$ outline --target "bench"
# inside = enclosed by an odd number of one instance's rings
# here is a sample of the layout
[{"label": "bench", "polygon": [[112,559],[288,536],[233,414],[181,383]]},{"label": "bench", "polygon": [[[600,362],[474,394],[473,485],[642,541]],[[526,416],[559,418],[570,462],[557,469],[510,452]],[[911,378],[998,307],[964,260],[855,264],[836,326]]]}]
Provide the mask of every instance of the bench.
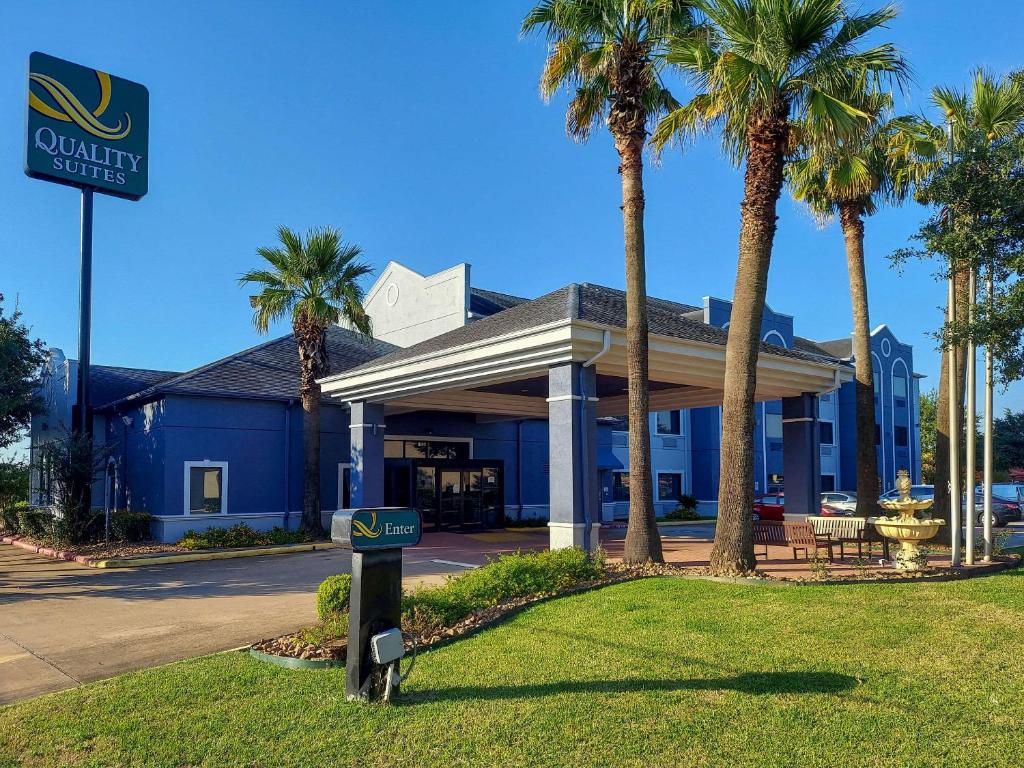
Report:
[{"label": "bench", "polygon": [[863,558],[865,545],[869,557],[871,556],[874,543],[880,543],[884,559],[889,559],[889,540],[877,533],[872,522],[872,518],[852,517],[808,516],[807,521],[813,528],[815,533],[820,536],[829,536],[832,541],[839,544],[839,554],[840,560],[845,559],[845,545],[856,545],[858,558]]},{"label": "bench", "polygon": [[753,521],[753,536],[754,546],[764,546],[766,558],[769,545],[788,547],[793,550],[793,558],[798,559],[798,551],[802,550],[806,559],[810,559],[812,551],[815,557],[820,549],[827,549],[829,561],[833,560],[833,543],[827,534],[817,535],[811,524],[804,522]]}]

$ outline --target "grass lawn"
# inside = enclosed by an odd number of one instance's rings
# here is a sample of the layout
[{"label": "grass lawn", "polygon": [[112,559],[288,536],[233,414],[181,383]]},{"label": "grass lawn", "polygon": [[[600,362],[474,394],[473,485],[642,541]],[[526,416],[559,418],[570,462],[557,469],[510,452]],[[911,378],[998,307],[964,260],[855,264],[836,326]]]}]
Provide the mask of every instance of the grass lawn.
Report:
[{"label": "grass lawn", "polygon": [[0,709],[0,765],[151,766],[465,766],[1019,766],[1024,748],[1020,728],[1024,713],[1024,574],[1015,572],[961,583],[809,587],[752,587],[663,578],[623,584],[538,605],[493,630],[421,656],[398,705],[364,707],[343,702],[343,671],[286,671],[236,653],[196,659],[115,679]]}]

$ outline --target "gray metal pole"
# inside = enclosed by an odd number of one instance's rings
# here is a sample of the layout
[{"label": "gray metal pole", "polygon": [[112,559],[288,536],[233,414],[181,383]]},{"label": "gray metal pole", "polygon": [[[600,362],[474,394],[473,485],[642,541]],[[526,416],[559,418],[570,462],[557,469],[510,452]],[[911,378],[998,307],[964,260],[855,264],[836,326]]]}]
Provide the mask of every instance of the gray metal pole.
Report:
[{"label": "gray metal pole", "polygon": [[93,207],[93,189],[83,186],[81,196],[81,264],[80,287],[80,314],[77,395],[78,413],[74,428],[75,433],[91,437],[93,432],[92,420],[89,411],[89,380],[91,341],[91,295],[92,271]]},{"label": "gray metal pole", "polygon": [[[949,451],[950,474],[949,479],[951,543],[951,567],[959,567],[961,563],[961,537],[962,533],[959,467],[959,419],[960,413],[958,391],[957,360],[957,347],[951,340],[948,345]],[[948,287],[947,314],[947,322],[951,324],[956,320],[956,299],[954,265],[951,260]],[[948,123],[948,144],[949,160],[952,164],[954,152],[953,126],[951,116]]]},{"label": "gray metal pole", "polygon": [[[976,387],[976,345],[972,337],[968,342],[967,349],[966,374],[967,381],[966,402],[967,409],[966,424],[966,444],[965,512],[966,535],[965,540],[965,560],[967,565],[974,565],[974,546],[976,521],[975,500],[977,418]],[[969,278],[969,292],[967,312],[968,323],[972,325],[975,317],[976,282],[976,269],[971,264]]]},{"label": "gray metal pole", "polygon": [[[992,506],[993,458],[993,390],[994,386],[993,373],[993,359],[991,343],[985,345],[984,360],[984,441],[983,470],[984,474],[983,487],[983,524],[984,558],[986,562],[990,561],[993,553]],[[993,299],[993,266],[990,261],[986,278],[986,307],[991,311]]]}]

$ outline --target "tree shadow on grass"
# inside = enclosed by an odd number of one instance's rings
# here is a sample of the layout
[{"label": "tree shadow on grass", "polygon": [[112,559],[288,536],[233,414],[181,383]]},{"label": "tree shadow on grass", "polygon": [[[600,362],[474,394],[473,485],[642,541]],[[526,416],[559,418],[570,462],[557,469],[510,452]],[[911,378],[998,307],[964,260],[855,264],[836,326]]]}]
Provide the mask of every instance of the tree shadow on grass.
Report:
[{"label": "tree shadow on grass", "polygon": [[796,671],[792,672],[749,672],[727,677],[698,679],[655,679],[575,680],[521,685],[477,686],[457,686],[403,694],[397,701],[401,706],[441,700],[464,701],[536,698],[566,693],[575,694],[617,694],[668,691],[734,691],[755,695],[804,694],[834,694],[851,690],[861,683],[856,677],[829,672]]}]

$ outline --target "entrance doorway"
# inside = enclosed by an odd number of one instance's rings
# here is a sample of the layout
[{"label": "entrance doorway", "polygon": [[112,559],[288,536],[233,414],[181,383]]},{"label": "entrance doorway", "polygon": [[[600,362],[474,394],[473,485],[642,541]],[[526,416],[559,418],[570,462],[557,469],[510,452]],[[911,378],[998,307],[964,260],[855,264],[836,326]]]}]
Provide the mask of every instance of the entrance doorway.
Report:
[{"label": "entrance doorway", "polygon": [[390,506],[415,506],[421,514],[425,531],[477,531],[504,525],[503,461],[497,460],[401,460],[385,460],[385,503]]}]

